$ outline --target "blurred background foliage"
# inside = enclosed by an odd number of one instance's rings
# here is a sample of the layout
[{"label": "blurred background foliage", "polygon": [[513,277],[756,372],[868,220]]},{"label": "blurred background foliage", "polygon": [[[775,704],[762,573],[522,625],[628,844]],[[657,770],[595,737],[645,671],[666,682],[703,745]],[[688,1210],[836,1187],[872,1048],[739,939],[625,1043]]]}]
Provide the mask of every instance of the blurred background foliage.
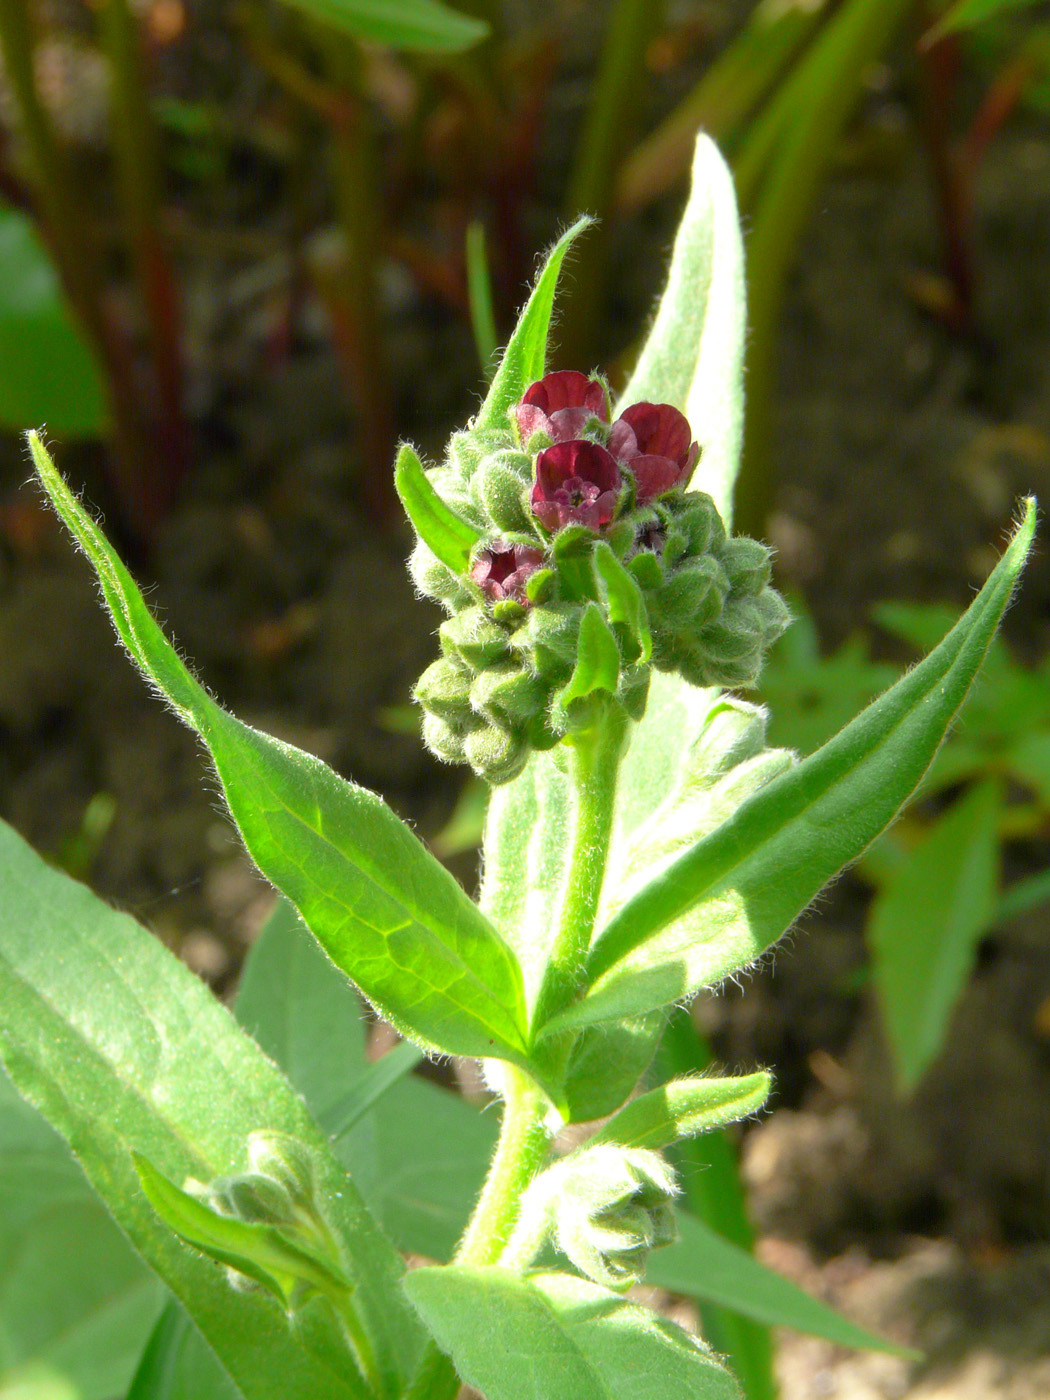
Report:
[{"label": "blurred background foliage", "polygon": [[[390,466],[400,434],[432,453],[473,408],[542,247],[580,210],[599,216],[565,284],[556,363],[626,378],[662,269],[698,128],[712,133],[731,160],[747,236],[750,320],[745,461],[736,502],[738,528],[774,539],[798,619],[771,660],[760,697],[772,707],[771,741],[811,752],[948,628],[1021,489],[1050,497],[1048,228],[1050,177],[1050,14],[1022,0],[195,0],[0,0],[0,746],[0,810],[70,871],[131,905],[225,992],[267,903],[198,790],[193,750],[122,674],[83,582],[23,482],[19,430],[46,423],[66,469],[84,486],[216,688],[239,708],[385,791],[470,882],[485,795],[421,757],[404,697],[430,653],[432,618],[409,595]],[[1046,568],[1037,563],[1009,631],[918,801],[806,925],[818,931],[808,972],[802,939],[779,986],[763,972],[747,998],[677,1016],[662,1051],[669,1074],[725,1060],[774,1062],[793,1140],[766,1134],[795,1205],[750,1171],[760,1232],[801,1237],[832,1254],[859,1238],[890,1254],[906,1232],[944,1233],[986,1251],[1047,1238],[1050,999],[1044,927],[1050,823],[1050,676]],[[68,1338],[57,1311],[14,1308],[1,1287],[0,1396],[69,1397]],[[732,1139],[710,1135],[683,1165],[692,1210],[743,1249],[753,1245]],[[774,1395],[771,1340],[761,1322],[705,1301],[703,1327],[744,1376],[749,1400]],[[58,1165],[52,1194],[83,1212],[84,1247],[114,1256],[99,1276],[141,1323],[156,1299]],[[25,1185],[49,1148],[23,1113],[5,1108],[8,1180]],[[808,378],[810,347],[823,339],[839,359],[823,397]],[[805,1157],[808,1131],[848,1185],[830,1189]],[[846,1109],[867,1136],[862,1151],[835,1138]],[[69,1243],[42,1232],[38,1280]],[[971,1041],[991,1047],[987,1083],[966,1055]],[[0,1222],[5,1250],[25,1236],[22,1218]],[[84,1393],[105,1400],[119,1382],[104,1371]],[[996,266],[1018,261],[1011,304]],[[825,217],[845,188],[846,219]]]}]

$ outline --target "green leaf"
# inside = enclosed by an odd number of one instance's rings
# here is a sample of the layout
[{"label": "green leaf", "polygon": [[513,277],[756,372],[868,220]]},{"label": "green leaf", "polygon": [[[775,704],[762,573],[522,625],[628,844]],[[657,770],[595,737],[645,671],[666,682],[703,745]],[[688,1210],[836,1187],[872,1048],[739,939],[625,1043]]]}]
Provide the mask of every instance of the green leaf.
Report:
[{"label": "green leaf", "polygon": [[[704,453],[696,485],[712,492],[725,512],[731,496],[741,439],[744,316],[742,252],[732,181],[715,147],[702,137],[696,147],[692,192],[675,247],[669,279],[648,342],[619,407],[644,399],[674,403],[688,412]],[[551,945],[565,885],[572,792],[554,754],[534,754],[521,777],[494,790],[485,831],[481,903],[516,951],[525,979],[527,1004],[532,1008]],[[656,672],[651,679],[645,717],[631,728],[630,747],[620,766],[611,870],[625,857],[634,831],[675,787],[683,756],[699,732],[715,693],[695,690],[674,676]],[[521,371],[488,419],[493,427],[501,426],[512,403],[543,368],[542,356],[525,375]],[[649,1047],[635,1037],[634,1060],[644,1067],[656,1046],[663,1017],[648,1020]],[[540,317],[545,340],[554,290],[553,279]]]},{"label": "green leaf", "polygon": [[0,1397],[24,1395],[27,1400],[45,1400],[50,1393],[78,1400],[109,1400],[126,1388],[161,1303],[161,1287],[131,1248],[92,1189],[62,1140],[15,1090],[0,1068]]},{"label": "green leaf", "polygon": [[1003,797],[997,782],[987,781],[974,786],[925,832],[877,895],[867,929],[875,983],[896,1064],[899,1084],[906,1091],[913,1089],[942,1046],[953,1007],[972,969],[978,940],[992,923],[998,890],[998,821]]},{"label": "green leaf", "polygon": [[117,631],[135,661],[166,695],[182,719],[201,736],[210,751],[229,806],[250,854],[264,874],[289,898],[330,957],[397,1028],[421,1045],[447,1053],[523,1059],[524,1018],[520,973],[513,954],[460,886],[378,796],[342,779],[319,759],[247,726],[223,710],[195,680],[159,627],[125,567],[56,471],[36,435],[28,435],[39,474],[58,511],[94,566]]},{"label": "green leaf", "polygon": [[316,1252],[295,1245],[280,1228],[260,1221],[245,1221],[220,1214],[195,1195],[176,1186],[143,1155],[132,1150],[132,1157],[144,1194],[162,1220],[183,1239],[222,1264],[237,1271],[268,1289],[286,1309],[292,1307],[301,1283],[325,1294],[350,1291],[351,1286],[341,1272],[337,1272]]},{"label": "green leaf", "polygon": [[0,205],[0,365],[0,426],[20,431],[28,424],[43,423],[49,431],[69,436],[100,437],[108,432],[110,423],[106,388],[96,360],[64,297],[51,262],[29,219],[21,213]]},{"label": "green leaf", "polygon": [[568,1123],[586,1122],[605,1117],[623,1104],[650,1064],[666,1018],[665,1013],[661,1010],[623,1022],[586,1028],[575,1040],[570,1053],[564,1080],[564,1112]]},{"label": "green leaf", "polygon": [[558,1273],[538,1273],[523,1277],[497,1267],[471,1268],[415,1269],[406,1280],[406,1291],[443,1349],[451,1355],[462,1378],[490,1400],[637,1400],[641,1394],[648,1400],[739,1400],[738,1385],[700,1341],[647,1309],[581,1279]]},{"label": "green leaf", "polygon": [[972,27],[1003,12],[1032,7],[1039,0],[956,0],[955,4],[945,13],[924,39],[925,44],[931,44],[948,33]]},{"label": "green leaf", "polygon": [[[618,1018],[674,1002],[750,963],[778,939],[833,875],[861,854],[914,792],[970,687],[1023,567],[1036,521],[1032,502],[1002,559],[968,611],[938,648],[818,752],[759,791],[718,828],[672,862],[615,914],[591,950],[589,990],[584,999],[549,1023],[552,1031]],[[701,940],[695,936],[698,923],[707,931]]]},{"label": "green leaf", "polygon": [[240,1400],[240,1394],[181,1308],[172,1300],[164,1309],[150,1337],[125,1400]]},{"label": "green leaf", "polygon": [[508,414],[530,384],[543,377],[545,370],[548,339],[558,277],[569,247],[593,221],[586,217],[576,221],[557,241],[550,250],[493,378],[489,391],[472,426],[472,432],[481,435],[509,433]]},{"label": "green leaf", "polygon": [[571,844],[572,793],[561,754],[552,751],[533,754],[520,777],[492,790],[484,835],[480,905],[502,932],[515,952],[522,969],[527,1008],[534,1008],[555,934]]},{"label": "green leaf", "polygon": [[619,680],[620,658],[616,640],[609,628],[598,605],[592,602],[585,608],[580,624],[576,665],[568,681],[557,693],[555,699],[558,705],[566,707],[574,700],[585,698],[599,691],[615,694]]},{"label": "green leaf", "polygon": [[[411,1076],[395,1085],[337,1147],[369,1205],[402,1250],[440,1260],[450,1258],[467,1222],[473,1202],[483,1182],[498,1132],[494,1117],[433,1084]],[[710,1231],[694,1229],[690,1216],[682,1215],[685,1242],[652,1255],[648,1277],[656,1283],[664,1258],[672,1265],[676,1290],[701,1298],[716,1295],[737,1311],[746,1311],[752,1299],[759,1314],[849,1345],[881,1347],[880,1343]],[[312,1056],[318,1068],[317,1079],[338,1079],[343,1071],[339,1051],[327,1034],[329,1001],[345,993],[345,985],[332,965],[325,963],[308,999],[295,995],[287,1012],[271,999],[264,1004],[252,999],[262,1038],[279,1060],[284,1048],[295,1047],[295,1062],[301,1065]],[[292,942],[296,926],[272,922],[253,949],[245,976],[245,987],[256,985],[251,964],[268,940],[267,962],[279,966],[275,941]],[[269,1017],[276,1021],[276,1034],[269,1029]]]},{"label": "green leaf", "polygon": [[594,561],[597,572],[605,587],[607,612],[613,624],[621,626],[632,644],[633,652],[626,657],[629,662],[646,665],[651,657],[652,644],[647,611],[642,591],[636,580],[624,567],[605,541],[599,541],[594,550]]},{"label": "green leaf", "polygon": [[314,20],[366,42],[403,50],[439,53],[458,53],[474,45],[489,34],[489,27],[480,20],[452,9],[436,0],[284,0]]},{"label": "green leaf", "polygon": [[345,1093],[368,1070],[361,1003],[355,991],[320,948],[289,903],[280,898],[252,946],[242,972],[235,1005],[236,1017],[270,1058],[281,1067],[298,1093],[302,1095],[314,1119],[322,1125]]},{"label": "green leaf", "polygon": [[471,552],[483,537],[482,533],[450,508],[431,483],[416,452],[408,444],[402,444],[399,450],[395,470],[395,485],[405,510],[416,532],[437,558],[457,574],[465,574],[469,568]]},{"label": "green leaf", "polygon": [[330,1112],[325,1124],[334,1139],[344,1137],[395,1084],[412,1071],[424,1058],[422,1052],[408,1041],[402,1041],[369,1067],[357,1082]]},{"label": "green leaf", "polygon": [[651,1255],[645,1281],[676,1293],[719,1304],[765,1325],[784,1326],[852,1348],[875,1350],[909,1356],[916,1355],[860,1328],[757,1261],[750,1253],[729,1242],[694,1216],[679,1211],[679,1240]]},{"label": "green leaf", "polygon": [[397,1300],[401,1261],[369,1217],[356,1190],[287,1082],[195,976],[139,925],[98,901],[86,888],[47,866],[11,829],[0,824],[0,1053],[16,1086],[70,1141],[86,1174],[127,1236],[186,1307],[247,1400],[314,1400],[317,1395],[348,1400],[359,1393],[342,1378],[348,1359],[336,1319],[313,1310],[308,1327],[292,1328],[284,1311],[260,1293],[233,1292],[219,1267],[185,1245],[159,1221],[140,1189],[130,1153],[144,1152],[170,1180],[211,1180],[244,1170],[252,1132],[283,1134],[303,1144],[315,1165],[317,1190],[355,1290],[354,1304],[383,1374],[385,1393],[397,1394],[414,1367],[421,1338]]},{"label": "green leaf", "polygon": [[[451,1257],[485,1177],[499,1127],[491,1114],[482,1114],[454,1094],[409,1074],[391,1086],[334,1147],[372,1211],[401,1249],[440,1260]],[[357,997],[336,968],[324,956],[287,905],[277,908],[250,952],[236,1004],[237,1015],[289,1077],[323,1127],[330,1128],[345,1096],[359,1092],[390,1055],[370,1067],[363,1054],[363,1022]]]},{"label": "green leaf", "polygon": [[642,354],[615,412],[637,401],[667,402],[685,412],[702,452],[691,486],[709,492],[726,521],[730,518],[734,483],[738,471],[743,428],[743,365],[745,322],[744,261],[738,214],[732,178],[715,144],[701,134],[694,150],[691,191],[676,238],[667,285]]},{"label": "green leaf", "polygon": [[759,1072],[743,1077],[693,1077],[673,1080],[633,1100],[618,1112],[590,1141],[615,1143],[627,1147],[638,1147],[658,1150],[751,1115],[763,1106],[771,1090],[773,1080],[767,1072]]}]

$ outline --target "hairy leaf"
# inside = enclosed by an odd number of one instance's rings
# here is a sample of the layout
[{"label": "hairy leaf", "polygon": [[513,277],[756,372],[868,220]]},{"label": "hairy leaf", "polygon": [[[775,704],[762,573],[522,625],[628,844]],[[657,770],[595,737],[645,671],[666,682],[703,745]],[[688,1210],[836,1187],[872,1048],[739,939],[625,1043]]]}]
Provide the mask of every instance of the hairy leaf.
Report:
[{"label": "hairy leaf", "polygon": [[[974,679],[1023,566],[1036,522],[1031,504],[998,566],[963,618],[935,651],[814,755],[752,796],[724,823],[660,872],[610,920],[591,951],[589,991],[581,1001],[550,1023],[552,1031],[614,1019],[676,1001],[750,963],[780,937],[831,877],[863,852],[916,789]],[[696,938],[698,922],[706,935]]]},{"label": "hairy leaf", "polygon": [[659,1150],[682,1140],[744,1118],[762,1108],[772,1088],[771,1076],[764,1071],[741,1077],[693,1077],[673,1080],[633,1100],[617,1113],[590,1141],[615,1143],[627,1147],[638,1147]]},{"label": "hairy leaf", "polygon": [[743,246],[732,178],[719,151],[707,136],[700,134],[694,151],[691,192],[676,237],[667,285],[640,359],[617,407],[617,412],[638,401],[669,402],[686,414],[702,452],[691,486],[710,493],[727,522],[731,513],[733,488],[738,470],[743,427],[743,367],[745,311]]},{"label": "hairy leaf", "polygon": [[546,259],[496,371],[487,395],[473,424],[473,431],[480,435],[509,432],[508,414],[530,384],[543,377],[545,371],[548,340],[558,278],[566,255],[574,241],[593,221],[585,217],[576,221],[555,243]]},{"label": "hairy leaf", "polygon": [[331,958],[402,1032],[428,1048],[465,1055],[522,1058],[524,1020],[520,974],[512,952],[458,884],[378,796],[344,780],[319,759],[245,725],[221,708],[192,676],[162,632],[124,565],[58,474],[37,436],[29,435],[36,467],[53,502],[95,569],[117,631],[131,655],[208,747],[233,816],[257,866],[291,901]]},{"label": "hairy leaf", "polygon": [[442,1347],[450,1353],[461,1376],[489,1400],[640,1400],[740,1400],[736,1382],[700,1341],[649,1310],[584,1280],[557,1273],[537,1273],[522,1277],[497,1267],[471,1268],[416,1269],[406,1280],[406,1291]]},{"label": "hairy leaf", "polygon": [[482,537],[482,533],[453,510],[437,492],[428,477],[416,452],[406,443],[399,448],[395,471],[395,485],[405,510],[416,532],[437,558],[457,574],[464,574],[468,570],[471,551]]},{"label": "hairy leaf", "polygon": [[133,920],[108,908],[81,885],[49,867],[9,828],[0,824],[0,1054],[16,1086],[66,1136],[89,1179],[129,1238],[186,1307],[247,1400],[314,1400],[318,1394],[348,1400],[358,1393],[341,1378],[348,1362],[341,1331],[328,1315],[313,1313],[307,1326],[293,1329],[282,1309],[259,1293],[235,1293],[219,1267],[182,1243],[157,1217],[139,1188],[131,1152],[145,1153],[171,1181],[210,1181],[245,1169],[249,1134],[265,1131],[286,1135],[304,1145],[314,1164],[317,1188],[354,1289],[354,1305],[377,1356],[385,1391],[393,1396],[411,1372],[420,1342],[411,1317],[399,1303],[400,1260],[365,1210],[358,1193],[287,1082],[194,975]]}]

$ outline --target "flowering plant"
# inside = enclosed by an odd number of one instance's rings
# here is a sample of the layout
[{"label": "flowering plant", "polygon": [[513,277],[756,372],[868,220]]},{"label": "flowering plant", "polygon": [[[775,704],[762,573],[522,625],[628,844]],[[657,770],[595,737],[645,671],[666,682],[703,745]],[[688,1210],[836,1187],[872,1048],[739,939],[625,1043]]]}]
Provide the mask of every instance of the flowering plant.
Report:
[{"label": "flowering plant", "polygon": [[[429,472],[408,445],[398,455],[396,483],[419,538],[410,565],[418,587],[444,604],[439,656],[417,684],[427,741],[442,759],[467,762],[493,784],[479,901],[473,901],[379,797],[345,781],[314,757],[240,723],[198,683],[159,627],[123,564],[31,434],[40,481],[92,564],[119,635],[134,660],[206,746],[246,848],[335,966],[415,1047],[483,1060],[504,1108],[488,1176],[451,1262],[409,1270],[360,1193],[376,1169],[341,1155],[331,1135],[362,1119],[393,1075],[383,1060],[353,1088],[318,1080],[313,1056],[288,1079],[193,978],[136,926],[42,863],[10,830],[0,828],[0,1052],[13,1083],[68,1138],[94,1188],[206,1341],[213,1370],[193,1393],[257,1400],[451,1400],[463,1380],[493,1400],[634,1396],[640,1371],[652,1400],[738,1395],[732,1372],[702,1341],[622,1296],[680,1227],[668,1147],[761,1107],[770,1077],[679,1077],[639,1091],[672,1007],[762,957],[832,877],[888,825],[921,779],[977,672],[1023,565],[1035,522],[1031,504],[985,587],[942,644],[810,759],[765,746],[765,712],[721,690],[750,684],[785,618],[763,545],[730,534],[728,509],[739,450],[743,316],[740,239],[730,178],[713,147],[703,139],[664,297],[634,375],[615,410],[601,379],[546,371],[546,347],[558,273],[578,225],[549,254],[479,413]],[[143,1396],[171,1361],[181,1313],[167,1311],[147,1347],[134,1392]],[[565,1157],[552,1155],[559,1126],[607,1120]],[[270,999],[283,1025],[293,1016],[292,987],[279,977]],[[263,1016],[255,1034],[270,1049],[277,1035]],[[298,1032],[321,1013],[307,997]]]}]

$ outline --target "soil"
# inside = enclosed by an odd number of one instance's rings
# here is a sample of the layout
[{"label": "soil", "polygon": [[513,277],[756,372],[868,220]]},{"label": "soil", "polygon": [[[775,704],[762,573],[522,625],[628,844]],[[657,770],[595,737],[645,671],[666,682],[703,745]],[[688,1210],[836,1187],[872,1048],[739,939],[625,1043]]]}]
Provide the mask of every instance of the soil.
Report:
[{"label": "soil", "polygon": [[[923,1363],[841,1352],[815,1340],[785,1335],[778,1361],[785,1399],[1032,1400],[1050,1394],[1050,972],[1045,914],[1028,915],[988,939],[942,1055],[911,1101],[898,1100],[870,996],[852,989],[864,960],[865,888],[844,877],[769,964],[698,1011],[726,1065],[769,1064],[778,1078],[776,1111],[746,1133],[742,1156],[764,1258],[855,1318],[927,1353]],[[961,340],[923,312],[907,291],[908,277],[940,266],[932,191],[892,74],[872,119],[902,133],[885,161],[842,168],[822,192],[785,311],[776,424],[779,484],[771,524],[783,584],[803,590],[830,646],[863,622],[873,601],[889,597],[964,601],[986,573],[1019,493],[1050,493],[1050,135],[1021,119],[992,147],[976,195],[979,338]],[[369,524],[354,502],[354,427],[320,310],[309,305],[293,353],[276,365],[270,352],[279,259],[197,248],[186,268],[194,376],[196,464],[179,501],[136,569],[169,627],[206,682],[243,718],[312,750],[385,797],[426,836],[447,820],[461,777],[432,763],[414,737],[383,721],[433,655],[436,613],[414,600],[403,567],[407,536]],[[271,899],[237,847],[191,738],[149,693],[117,650],[86,572],[30,489],[17,443],[0,461],[0,812],[43,851],[66,859],[94,796],[109,793],[115,811],[86,872],[98,893],[132,911],[225,993]],[[424,300],[392,265],[384,287],[403,432],[431,449],[471,410],[479,386],[465,328]],[[1050,640],[1050,563],[1041,547],[1006,627],[1022,655],[1044,655]],[[670,226],[653,218],[645,243],[613,254],[655,266]],[[61,449],[62,464],[105,499],[92,454]],[[622,293],[639,325],[650,286],[624,276]],[[456,872],[470,882],[474,861],[465,857]]]}]

